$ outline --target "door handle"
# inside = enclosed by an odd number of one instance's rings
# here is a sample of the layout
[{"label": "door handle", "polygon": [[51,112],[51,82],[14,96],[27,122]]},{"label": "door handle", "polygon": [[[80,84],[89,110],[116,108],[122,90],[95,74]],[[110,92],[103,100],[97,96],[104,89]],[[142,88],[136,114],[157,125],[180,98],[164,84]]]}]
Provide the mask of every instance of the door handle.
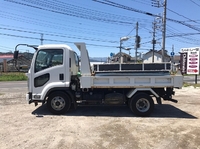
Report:
[{"label": "door handle", "polygon": [[64,80],[64,74],[59,74],[59,78],[60,80]]}]

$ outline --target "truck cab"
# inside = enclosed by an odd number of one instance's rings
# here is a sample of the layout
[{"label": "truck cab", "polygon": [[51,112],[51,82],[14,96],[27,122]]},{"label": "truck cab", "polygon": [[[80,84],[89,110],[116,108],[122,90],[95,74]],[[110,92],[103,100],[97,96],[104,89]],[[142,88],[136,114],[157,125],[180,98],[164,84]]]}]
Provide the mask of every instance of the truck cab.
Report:
[{"label": "truck cab", "polygon": [[76,76],[79,70],[79,60],[78,56],[69,46],[65,45],[61,45],[57,44],[59,45],[44,45],[38,46],[38,47],[33,57],[32,63],[27,75],[29,79],[28,82],[28,88],[29,92],[27,95],[30,103],[33,101],[37,102],[39,101],[43,101],[48,92],[52,89],[54,89],[54,90],[63,88],[64,89],[69,87],[71,82],[71,79]]}]

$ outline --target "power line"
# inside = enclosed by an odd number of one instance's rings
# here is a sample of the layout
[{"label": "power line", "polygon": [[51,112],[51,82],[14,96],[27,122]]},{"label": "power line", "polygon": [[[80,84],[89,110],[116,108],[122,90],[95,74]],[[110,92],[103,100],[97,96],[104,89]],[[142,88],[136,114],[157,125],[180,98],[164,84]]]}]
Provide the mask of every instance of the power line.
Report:
[{"label": "power line", "polygon": [[[12,37],[21,38],[30,39],[37,40],[41,40],[41,38],[32,37],[28,36],[23,36],[19,35],[9,34],[0,33],[0,35],[8,36]],[[75,43],[73,42],[61,40],[56,40],[44,38],[43,40],[56,42],[71,43]],[[107,47],[116,48],[116,46],[110,46],[97,44],[93,44],[87,43],[87,45],[101,47]]]},{"label": "power line", "polygon": [[129,36],[136,28],[135,27],[125,36]]},{"label": "power line", "polygon": [[138,0],[132,0],[132,1],[146,5],[151,6],[151,2],[143,0],[144,1]]},{"label": "power line", "polygon": [[154,16],[159,17],[161,16],[155,15],[154,14],[144,11],[140,10],[130,7],[120,4],[113,2],[109,0],[103,0],[106,2],[104,2],[100,0],[93,0],[93,1],[107,5],[119,8],[127,10],[136,12],[144,14],[151,16],[152,16],[156,17]]},{"label": "power line", "polygon": [[[51,24],[46,27],[58,28],[58,25],[62,25],[63,24],[58,24],[57,22],[59,22],[59,21],[49,22],[48,22],[44,20],[32,19],[28,17],[21,16],[21,18],[16,20],[21,21],[28,23],[39,25],[40,25],[44,24],[42,25],[44,26],[48,25],[43,23],[43,22],[44,22]],[[78,33],[82,32],[88,34],[86,35],[90,34],[94,34],[94,33],[90,31],[92,30],[91,28],[89,33],[84,29],[81,31],[79,31],[79,27],[74,29],[74,26],[72,26],[72,30],[75,32],[80,32]],[[113,37],[113,33],[105,32],[107,36],[109,33],[111,37],[112,35]],[[103,32],[104,31],[99,31],[99,33],[95,33],[99,35],[101,34],[102,36]],[[13,14],[12,18],[11,17],[8,19],[14,19],[13,17],[15,17],[18,15]],[[9,13],[6,13],[2,15],[2,17],[6,17],[4,16],[7,14]],[[30,19],[30,21],[28,20],[29,21],[24,20],[24,18]],[[51,25],[55,23],[56,22],[56,25],[56,26]],[[39,21],[39,23],[35,22],[38,21]],[[119,37],[121,34],[118,34]],[[61,28],[64,29],[65,29],[65,28]],[[116,31],[115,34],[116,36]],[[66,25],[64,26],[66,27]],[[67,27],[69,27],[68,25]],[[59,28],[60,30],[60,27]]]},{"label": "power line", "polygon": [[12,2],[14,1],[8,0],[6,1],[10,1]]},{"label": "power line", "polygon": [[[52,22],[49,22],[41,20],[34,19],[32,18],[28,18],[24,16],[18,16],[21,18],[16,18],[18,15],[11,14],[14,16],[9,16],[8,17],[9,13],[7,13],[2,15],[0,14],[1,17],[9,19],[14,20],[31,24],[35,24],[41,26],[47,27],[60,29],[65,30],[70,30],[74,32],[80,32],[78,33],[82,32],[85,33],[90,34],[95,31],[95,32],[99,32],[98,35],[102,34],[103,33],[109,34],[107,33],[109,33],[113,35],[114,32],[106,32],[95,30],[90,29],[90,33],[86,31],[88,30],[83,28],[82,31],[78,30],[80,28],[76,29],[78,28],[74,28],[74,26],[67,26],[67,29],[66,26],[67,25],[61,24],[56,24],[56,26],[52,25],[56,23]],[[48,23],[50,24],[44,24],[44,22]],[[30,20],[25,20],[26,18]],[[58,27],[60,26],[65,26],[63,27]],[[69,27],[73,28],[72,29],[68,28]]]},{"label": "power line", "polygon": [[[113,34],[116,34],[116,35],[120,33],[115,32],[112,33],[111,31],[110,33],[107,31],[107,34],[102,34],[103,33],[103,31],[99,31],[100,33],[88,32],[84,30],[82,31],[81,30],[79,31],[79,30],[77,30],[76,28],[73,30],[73,34],[75,31],[79,33],[83,32],[82,33],[86,33],[86,35],[88,35],[91,34],[94,35],[97,34],[97,35],[102,35],[102,36],[109,36],[109,34],[110,34],[110,37],[113,37]],[[41,27],[42,23],[38,23]],[[51,26],[48,26],[48,27],[51,27]],[[63,31],[65,28],[63,28]],[[22,21],[21,19],[20,21]],[[62,29],[62,28],[59,28]],[[30,22],[29,23],[30,23]],[[47,27],[47,26],[46,26]],[[102,32],[102,33],[101,32]],[[108,34],[109,33],[109,34]],[[118,35],[119,36],[119,35]]]},{"label": "power line", "polygon": [[[29,11],[31,10],[27,7],[22,8],[24,9],[16,9],[16,7],[11,8],[13,10],[20,11],[18,12],[23,12],[24,14],[28,13],[29,15],[33,14],[31,15],[37,15],[37,18],[42,17],[44,18],[44,16],[46,20],[46,18],[50,18],[54,17],[52,18],[60,21],[53,22],[51,23],[55,23],[62,22],[63,20],[63,16],[62,19],[58,19],[61,17],[57,18],[59,17],[55,17],[55,15],[43,15],[46,13],[37,13],[40,11]],[[141,22],[143,20],[139,18],[138,18],[126,17],[122,16],[119,18],[116,19],[127,20],[129,20],[134,21],[134,19],[138,19],[136,20],[140,19]],[[75,20],[75,23],[82,23],[80,22],[76,22],[76,20],[72,19],[66,19],[68,20],[64,19],[68,22],[74,22]],[[83,15],[87,12],[83,12],[79,10],[79,12]],[[29,9],[28,12],[23,11],[27,9],[24,8],[28,8]],[[69,10],[71,8],[67,7],[65,9]],[[92,25],[88,23],[87,26],[92,26]],[[109,16],[109,18],[113,18],[114,14],[113,16]],[[75,10],[71,10],[71,11],[71,13],[73,13],[72,11],[76,11]],[[16,12],[13,16],[17,15]],[[9,13],[10,12],[6,12],[5,14]],[[87,13],[91,14],[90,12]],[[4,9],[6,7],[5,5]],[[10,9],[10,6],[8,8]],[[101,16],[104,17],[104,15]],[[98,21],[101,22],[101,20]],[[46,12],[48,12],[47,10]],[[107,15],[106,17],[108,17]],[[44,19],[43,21],[45,21]],[[145,19],[144,21],[146,21]]]},{"label": "power line", "polygon": [[200,7],[200,5],[192,0],[190,0],[191,2]]},{"label": "power line", "polygon": [[[86,14],[86,12],[84,15],[78,12],[73,11],[73,13],[71,13],[68,9],[68,8],[63,9],[57,8],[56,7],[52,5],[48,5],[40,2],[38,1],[32,1],[33,4],[34,4],[36,5],[31,5],[26,3],[17,2],[13,0],[4,0],[6,1],[22,5],[27,6],[29,7],[38,9],[51,12],[69,16],[81,18],[85,19],[89,19],[95,21],[109,22],[112,23],[127,24],[131,25],[133,24],[132,22],[116,20],[103,17],[93,16],[95,15],[91,16],[90,14]],[[29,2],[31,2],[30,0]],[[46,5],[46,9],[45,7]],[[42,6],[44,7],[41,7]]]},{"label": "power line", "polygon": [[77,39],[81,39],[93,41],[110,42],[108,43],[118,43],[118,41],[112,41],[97,39],[92,38],[94,39],[92,39],[80,37],[76,37],[63,35],[55,34],[44,33],[38,32],[29,31],[17,29],[5,28],[0,27],[0,29],[7,30],[15,31],[20,32],[28,33],[37,34],[41,35],[42,34],[50,36],[60,37],[64,38],[68,37],[67,38]]},{"label": "power line", "polygon": [[[88,18],[79,17],[79,18],[84,19],[86,19],[90,21],[97,21],[102,23],[118,25],[123,26],[125,25],[129,27],[133,25],[128,24],[124,24],[109,22],[105,22],[100,19],[101,20],[93,20],[94,15],[97,15],[96,19],[97,18],[103,18],[107,17],[109,21],[110,20],[117,19],[121,21],[126,22],[126,21],[127,17],[124,19],[123,20],[123,16],[118,15],[118,16],[113,14],[109,15],[108,13],[98,12],[94,12],[97,10],[93,10],[89,9],[86,11],[87,8],[78,7],[74,5],[67,5],[69,4],[64,2],[56,3],[60,1],[48,1],[42,0],[38,1],[24,0],[22,1],[32,5],[33,4],[29,2],[36,2],[32,8],[36,7],[40,7],[43,9],[39,9],[42,11],[37,11],[37,12],[46,11],[47,12],[53,12],[51,11],[42,10],[48,8],[50,5],[49,9],[50,9],[61,12],[57,14],[63,15],[66,11],[70,11],[70,13],[75,16],[71,17],[76,17],[81,15],[83,16],[87,13],[89,14],[85,16]],[[82,28],[82,30],[78,27],[73,30],[73,26],[72,25],[72,29],[68,28],[68,24],[67,26],[61,23],[58,23],[59,21],[55,19],[54,21],[46,21],[42,19],[40,20],[36,18],[32,18],[25,16],[20,16],[16,14],[12,14],[12,16],[9,16],[9,19],[14,19],[18,21],[21,21],[21,19],[25,22],[30,24],[34,24],[47,27],[50,28],[55,28],[61,30],[67,30],[70,32],[79,32],[87,34],[85,35],[91,34],[102,35],[103,30],[98,30],[86,29]],[[51,33],[55,35],[59,34],[58,35],[57,37],[66,38],[69,36],[76,39],[82,39],[87,38],[89,41],[94,38],[84,37],[83,37],[67,34],[53,33]],[[35,31],[40,34],[43,33],[47,36],[51,36],[46,32],[45,34],[43,31]],[[15,4],[20,1],[12,0],[6,0],[4,1],[12,2]],[[116,29],[112,36],[119,36],[120,33],[116,33],[117,29]],[[127,21],[128,22],[134,23],[134,19],[130,17],[127,18],[132,19]],[[94,41],[101,41],[105,39],[103,39],[94,39]],[[152,16],[153,14],[146,12],[146,15],[148,15]],[[106,35],[111,34],[112,34],[112,33],[108,31]],[[5,14],[2,14],[2,17],[8,13],[7,11]],[[38,4],[42,2],[42,7]],[[62,35],[67,36],[65,37],[61,37]],[[184,23],[187,21],[180,21]],[[181,38],[181,36],[177,37],[175,38]],[[132,30],[128,33],[131,34]],[[110,42],[106,40],[105,40],[105,42]],[[14,18],[17,16],[19,18]],[[146,3],[147,1],[148,0],[144,1]],[[27,5],[23,5],[21,6],[25,6]],[[36,12],[36,11],[33,11],[31,12]],[[115,41],[116,43],[119,41]],[[194,27],[196,26],[191,25]],[[144,39],[143,36],[142,39]],[[26,7],[29,8],[31,7]],[[144,12],[146,11],[141,11]],[[72,15],[67,15],[70,16]],[[70,21],[73,19],[69,20]]]},{"label": "power line", "polygon": [[[183,15],[176,12],[168,8],[166,9],[174,13],[174,14],[178,14],[177,15],[182,17],[186,19],[189,19],[187,20],[195,23],[199,23],[198,24],[200,23],[195,20],[191,20],[190,18],[183,16]],[[187,21],[182,21],[185,22]]]},{"label": "power line", "polygon": [[[103,0],[105,1],[97,0],[92,0],[106,5],[107,5],[123,9],[136,12],[147,15],[155,17],[159,17],[161,16],[157,15],[144,11],[133,8],[123,5],[119,4],[109,0]],[[194,30],[199,31],[200,31],[200,28],[198,28],[192,25],[186,23],[182,21],[176,20],[169,18],[165,18],[168,20],[172,22],[178,23],[188,27]]]}]

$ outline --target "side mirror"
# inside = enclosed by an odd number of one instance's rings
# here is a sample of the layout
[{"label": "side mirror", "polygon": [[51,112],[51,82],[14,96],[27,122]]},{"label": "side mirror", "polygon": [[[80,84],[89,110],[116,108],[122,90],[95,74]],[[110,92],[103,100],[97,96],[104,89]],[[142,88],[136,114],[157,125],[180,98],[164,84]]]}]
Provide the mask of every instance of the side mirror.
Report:
[{"label": "side mirror", "polygon": [[14,58],[14,59],[18,59],[18,55],[19,51],[14,51],[14,56],[13,54]]}]

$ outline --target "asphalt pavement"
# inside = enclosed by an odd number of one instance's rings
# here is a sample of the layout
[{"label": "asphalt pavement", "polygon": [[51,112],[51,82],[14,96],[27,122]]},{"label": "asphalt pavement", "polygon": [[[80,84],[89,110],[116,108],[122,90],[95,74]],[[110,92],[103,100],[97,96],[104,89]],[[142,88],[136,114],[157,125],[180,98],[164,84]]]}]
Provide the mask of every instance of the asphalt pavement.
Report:
[{"label": "asphalt pavement", "polygon": [[0,83],[0,88],[9,88],[7,89],[11,88],[9,89],[14,88],[26,88],[27,86],[27,81],[3,81],[1,82]]},{"label": "asphalt pavement", "polygon": [[[195,83],[195,76],[184,76],[184,82],[191,83]],[[200,83],[200,76],[197,76],[197,83]]]},{"label": "asphalt pavement", "polygon": [[21,91],[28,92],[27,85],[27,81],[4,81],[6,82],[2,81],[4,82],[0,82],[0,93],[6,93],[13,92],[17,92]]}]

